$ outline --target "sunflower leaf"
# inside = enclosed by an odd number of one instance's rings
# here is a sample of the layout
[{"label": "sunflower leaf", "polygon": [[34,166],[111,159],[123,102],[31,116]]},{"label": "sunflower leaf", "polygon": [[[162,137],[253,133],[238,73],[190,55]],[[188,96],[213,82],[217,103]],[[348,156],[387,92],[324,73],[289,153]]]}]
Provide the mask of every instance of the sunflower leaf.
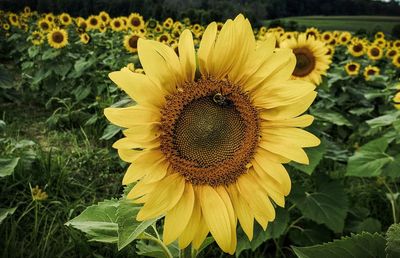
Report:
[{"label": "sunflower leaf", "polygon": [[66,223],[64,224],[67,226],[71,226],[77,229],[86,233],[90,241],[95,241],[107,243],[116,243],[118,240],[118,234],[117,213],[117,209],[119,204],[117,200],[111,199],[113,200],[106,200],[97,204],[88,207],[79,215]]},{"label": "sunflower leaf", "polygon": [[383,167],[395,159],[384,152],[388,146],[388,141],[383,137],[372,141],[364,145],[357,150],[353,156],[349,158],[346,176],[368,177],[377,176],[381,175]]},{"label": "sunflower leaf", "polygon": [[377,233],[373,234],[364,232],[356,235],[354,234],[349,237],[344,237],[339,240],[335,240],[332,242],[326,243],[321,245],[317,245],[308,247],[298,247],[292,246],[294,253],[300,258],[318,258],[322,257],[326,258],[347,257],[380,258],[386,257],[385,250],[385,239],[381,235]]},{"label": "sunflower leaf", "polygon": [[0,224],[2,223],[5,218],[9,215],[12,215],[15,211],[18,208],[16,207],[12,208],[0,208]]},{"label": "sunflower leaf", "polygon": [[0,158],[0,178],[3,177],[11,175],[14,171],[16,167],[18,164],[20,158],[16,158],[8,159]]},{"label": "sunflower leaf", "polygon": [[129,244],[136,239],[151,225],[158,219],[156,218],[151,220],[141,221],[137,221],[136,217],[141,207],[136,205],[128,200],[122,200],[117,210],[118,235],[118,249],[121,250]]},{"label": "sunflower leaf", "polygon": [[321,182],[317,191],[311,192],[305,192],[301,189],[293,189],[292,200],[300,210],[304,217],[308,218],[318,223],[322,223],[335,232],[343,232],[344,222],[348,209],[348,199],[342,185],[336,181],[332,181],[330,182]]},{"label": "sunflower leaf", "polygon": [[386,247],[387,257],[389,258],[400,257],[400,224],[394,224],[389,227],[389,228],[386,234],[386,238],[387,242]]}]

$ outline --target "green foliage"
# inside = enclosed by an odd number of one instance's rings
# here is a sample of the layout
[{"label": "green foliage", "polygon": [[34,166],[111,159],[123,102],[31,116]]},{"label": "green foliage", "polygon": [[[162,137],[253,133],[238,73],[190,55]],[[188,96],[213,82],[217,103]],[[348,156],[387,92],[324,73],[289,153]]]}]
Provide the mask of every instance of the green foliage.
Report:
[{"label": "green foliage", "polygon": [[386,234],[386,238],[387,242],[386,247],[387,256],[388,258],[392,258],[399,257],[400,255],[400,224],[395,224],[391,225]]},{"label": "green foliage", "polygon": [[15,168],[18,164],[19,158],[6,159],[2,158],[0,160],[0,177],[3,177],[11,175],[14,172]]},{"label": "green foliage", "polygon": [[13,208],[0,208],[0,224],[5,220],[8,215],[12,215],[15,211],[17,208],[15,207]]},{"label": "green foliage", "polygon": [[317,258],[324,257],[328,258],[345,257],[359,257],[382,258],[386,257],[384,249],[385,245],[385,240],[382,236],[378,234],[363,233],[358,235],[351,235],[351,237],[343,237],[342,239],[333,241],[334,242],[308,247],[292,247],[292,248],[296,255],[300,258]]}]

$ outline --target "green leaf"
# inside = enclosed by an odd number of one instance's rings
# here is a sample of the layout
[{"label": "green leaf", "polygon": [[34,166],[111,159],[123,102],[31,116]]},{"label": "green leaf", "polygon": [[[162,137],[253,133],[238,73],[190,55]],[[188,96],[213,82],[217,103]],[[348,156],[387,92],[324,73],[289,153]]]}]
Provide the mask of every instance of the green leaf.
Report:
[{"label": "green leaf", "polygon": [[118,227],[116,214],[117,210],[119,204],[117,200],[105,200],[104,202],[100,202],[96,205],[90,206],[84,210],[81,214],[69,221],[64,225],[71,226],[86,233],[90,241],[95,241],[107,243],[118,243]]},{"label": "green leaf", "polygon": [[326,145],[325,141],[321,141],[320,145],[316,147],[310,148],[305,149],[305,150],[310,161],[310,164],[308,165],[299,164],[291,161],[290,165],[303,172],[309,175],[311,175],[314,171],[323,157],[326,151]]},{"label": "green leaf", "polygon": [[322,223],[335,232],[343,232],[344,222],[348,209],[348,199],[343,187],[339,182],[335,181],[330,182],[323,182],[319,184],[319,189],[314,192],[305,192],[299,189],[294,189],[294,193],[292,195],[292,200],[300,210],[304,217],[308,218],[318,223]]},{"label": "green leaf", "polygon": [[372,218],[367,218],[363,220],[356,223],[355,224],[353,228],[352,226],[352,230],[356,232],[356,233],[367,232],[371,233],[380,232],[382,227],[380,221],[376,219]]},{"label": "green leaf", "polygon": [[111,139],[114,136],[121,131],[121,128],[112,124],[109,124],[105,129],[102,136],[101,136],[100,140],[107,140]]},{"label": "green leaf", "polygon": [[384,176],[386,176],[394,178],[400,177],[400,154],[397,154],[392,161],[385,166],[383,167],[381,175]]},{"label": "green leaf", "polygon": [[382,169],[384,166],[395,159],[384,152],[389,144],[385,138],[379,138],[368,143],[359,148],[352,157],[350,157],[348,162],[346,175],[349,176],[366,177],[370,177],[377,176],[381,175]]},{"label": "green leaf", "polygon": [[349,237],[344,237],[339,240],[334,240],[333,242],[327,243],[321,245],[317,245],[309,247],[297,247],[291,246],[296,255],[300,258],[322,258],[320,257],[329,258],[345,257],[364,258],[385,258],[385,239],[380,235],[376,233],[375,234],[367,233],[363,233],[357,235],[353,234]]},{"label": "green leaf", "polygon": [[381,116],[375,118],[370,120],[367,120],[366,123],[372,128],[376,128],[384,126],[392,125],[396,120],[397,122],[399,115],[400,117],[400,112],[398,111],[395,112]]},{"label": "green leaf", "polygon": [[387,257],[389,258],[393,258],[400,257],[400,224],[394,224],[389,227],[389,228],[386,234],[386,238],[387,242],[386,247]]},{"label": "green leaf", "polygon": [[17,165],[20,158],[14,158],[10,159],[4,158],[0,158],[0,178],[3,177],[11,175],[14,171]]},{"label": "green leaf", "polygon": [[[136,250],[138,255],[159,258],[165,258],[167,257],[165,253],[158,243],[157,245],[154,241],[138,241],[136,245]],[[177,242],[174,242],[167,247],[173,257],[178,257],[179,255],[179,249],[176,243]]]},{"label": "green leaf", "polygon": [[14,83],[14,79],[11,73],[2,65],[0,65],[0,88],[7,89],[9,89],[13,87]]},{"label": "green leaf", "polygon": [[61,54],[61,51],[57,49],[53,49],[51,48],[47,50],[43,53],[42,58],[42,60],[54,59],[56,57]]},{"label": "green leaf", "polygon": [[316,109],[312,110],[311,114],[315,116],[321,120],[325,121],[341,126],[345,125],[350,127],[352,124],[350,121],[341,114],[337,112],[325,109]]},{"label": "green leaf", "polygon": [[78,87],[73,91],[73,93],[75,96],[77,102],[79,102],[88,97],[91,91],[91,88],[84,85],[82,85]]},{"label": "green leaf", "polygon": [[141,221],[137,221],[136,217],[141,207],[136,205],[128,200],[121,200],[117,212],[118,234],[118,249],[121,250],[137,238],[141,234],[151,225],[158,219],[156,218],[151,220]]},{"label": "green leaf", "polygon": [[332,237],[332,231],[325,227],[315,223],[311,221],[307,221],[306,223],[301,224],[301,227],[295,227],[289,230],[289,238],[293,243],[297,245],[304,246],[319,244],[326,242],[331,241]]},{"label": "green leaf", "polygon": [[15,211],[18,208],[16,207],[12,208],[0,208],[0,225],[4,219],[9,215],[12,215]]}]

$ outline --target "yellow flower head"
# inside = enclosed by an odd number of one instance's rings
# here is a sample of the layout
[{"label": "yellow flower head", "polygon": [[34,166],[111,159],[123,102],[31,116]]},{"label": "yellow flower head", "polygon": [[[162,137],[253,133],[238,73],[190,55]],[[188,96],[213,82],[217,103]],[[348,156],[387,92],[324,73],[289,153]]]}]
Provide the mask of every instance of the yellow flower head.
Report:
[{"label": "yellow flower head", "polygon": [[297,39],[292,39],[283,41],[280,45],[281,48],[287,48],[292,49],[296,57],[296,66],[293,72],[293,78],[298,79],[306,80],[312,82],[317,85],[321,83],[321,75],[325,74],[331,62],[331,56],[327,54],[327,50],[323,42],[319,41],[312,37],[307,38],[304,33],[299,35]]},{"label": "yellow flower head", "polygon": [[384,39],[385,38],[385,34],[382,32],[378,32],[374,35],[375,39]]},{"label": "yellow flower head", "polygon": [[19,22],[18,15],[14,13],[10,13],[8,17],[8,19],[11,25],[17,27],[19,26]]},{"label": "yellow flower head", "polygon": [[371,79],[371,76],[379,75],[380,71],[380,69],[378,67],[369,65],[366,67],[365,67],[363,75],[364,75],[365,80],[367,80],[367,81]]},{"label": "yellow flower head", "polygon": [[393,55],[392,62],[392,63],[395,67],[400,68],[400,53],[396,54],[394,57]]},{"label": "yellow flower head", "polygon": [[331,42],[334,38],[331,32],[327,31],[326,31],[322,33],[320,37],[320,39],[324,42],[328,44],[332,43]]},{"label": "yellow flower head", "polygon": [[95,15],[91,15],[91,17],[90,15],[86,21],[87,27],[88,30],[92,30],[99,29],[100,25],[100,19],[99,17]]},{"label": "yellow flower head", "polygon": [[344,45],[348,43],[351,39],[351,37],[352,37],[350,32],[344,32],[340,34],[338,42],[339,44]]},{"label": "yellow flower head", "polygon": [[179,56],[168,46],[156,41],[139,39],[137,45],[140,62],[144,70],[144,74],[133,72],[127,68],[109,74],[110,78],[132,98],[136,101],[137,105],[123,108],[108,108],[104,111],[107,118],[113,123],[124,128],[124,137],[113,144],[122,159],[131,163],[123,179],[123,184],[136,183],[126,197],[134,202],[143,204],[136,219],[140,221],[165,216],[163,238],[166,245],[178,239],[179,248],[184,248],[191,244],[197,250],[210,232],[223,251],[234,254],[237,242],[236,231],[238,221],[249,239],[253,238],[254,219],[265,229],[275,217],[275,205],[283,207],[285,202],[284,197],[289,194],[291,187],[289,175],[282,164],[292,160],[305,164],[309,162],[303,148],[320,144],[318,138],[302,129],[312,123],[313,117],[304,113],[316,97],[315,84],[300,80],[289,80],[296,65],[296,59],[291,49],[275,49],[275,40],[271,38],[257,45],[250,23],[240,14],[233,20],[228,20],[218,34],[216,22],[211,23],[204,32],[199,48],[195,51],[192,33],[188,30],[183,30],[178,43]]},{"label": "yellow flower head", "polygon": [[140,38],[144,38],[143,35],[137,32],[134,32],[130,34],[125,36],[124,39],[123,43],[126,50],[131,53],[136,53],[137,51],[138,45],[138,41]]},{"label": "yellow flower head", "polygon": [[48,198],[48,194],[40,188],[39,187],[37,184],[34,188],[31,188],[31,190],[32,200],[37,201],[42,201],[47,199]]},{"label": "yellow flower head", "polygon": [[393,100],[392,98],[395,108],[400,110],[400,91],[398,91],[393,98]]},{"label": "yellow flower head", "polygon": [[66,30],[62,29],[58,29],[56,28],[47,34],[47,40],[49,45],[54,48],[61,48],[65,47],[68,43],[68,34]]},{"label": "yellow flower head", "polygon": [[111,20],[110,24],[113,31],[121,31],[125,29],[125,26],[123,20],[120,18],[115,18]]},{"label": "yellow flower head", "polygon": [[306,31],[305,32],[306,36],[308,37],[312,36],[316,39],[319,39],[320,35],[319,30],[317,28],[313,27],[309,28],[308,27]]},{"label": "yellow flower head", "polygon": [[357,76],[359,73],[360,68],[360,64],[356,62],[350,62],[345,65],[345,70],[348,75],[353,76]]},{"label": "yellow flower head", "polygon": [[100,21],[101,20],[103,24],[107,24],[109,23],[111,19],[108,13],[104,11],[100,12],[98,16],[100,17]]},{"label": "yellow flower head", "polygon": [[359,57],[363,55],[366,51],[366,47],[364,43],[361,41],[358,40],[348,45],[348,51],[351,55],[355,57]]},{"label": "yellow flower head", "polygon": [[71,24],[72,23],[72,19],[69,14],[66,13],[62,13],[59,17],[59,21],[60,20],[62,24],[67,26]]},{"label": "yellow flower head", "polygon": [[386,57],[391,59],[392,58],[396,55],[400,53],[400,49],[393,47],[392,48],[388,48],[386,51],[385,57],[386,55]]},{"label": "yellow flower head", "polygon": [[84,43],[82,44],[87,44],[89,43],[91,38],[90,37],[87,33],[84,33],[80,34],[80,42]]},{"label": "yellow flower head", "polygon": [[128,18],[128,27],[133,30],[138,30],[142,28],[144,28],[144,24],[145,24],[142,16],[137,13],[132,13]]},{"label": "yellow flower head", "polygon": [[383,52],[382,48],[377,45],[370,45],[367,50],[367,54],[369,58],[369,59],[374,60],[378,60],[382,58],[383,56]]},{"label": "yellow flower head", "polygon": [[35,45],[41,45],[44,41],[44,37],[43,33],[42,33],[38,31],[34,31],[31,35],[31,42]]}]

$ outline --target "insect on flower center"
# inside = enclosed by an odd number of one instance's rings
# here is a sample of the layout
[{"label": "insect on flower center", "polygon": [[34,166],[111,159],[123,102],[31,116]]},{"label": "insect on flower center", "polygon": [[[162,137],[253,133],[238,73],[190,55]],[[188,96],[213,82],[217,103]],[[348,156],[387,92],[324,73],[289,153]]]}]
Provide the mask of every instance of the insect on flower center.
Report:
[{"label": "insect on flower center", "polygon": [[167,97],[167,102],[161,112],[162,116],[161,123],[161,149],[171,164],[174,171],[178,172],[193,184],[208,184],[213,186],[229,184],[235,182],[237,178],[247,170],[246,166],[253,156],[259,137],[259,123],[258,112],[252,105],[247,95],[241,92],[240,88],[226,81],[215,81],[211,79],[203,79],[196,82],[186,84],[180,92]]}]

